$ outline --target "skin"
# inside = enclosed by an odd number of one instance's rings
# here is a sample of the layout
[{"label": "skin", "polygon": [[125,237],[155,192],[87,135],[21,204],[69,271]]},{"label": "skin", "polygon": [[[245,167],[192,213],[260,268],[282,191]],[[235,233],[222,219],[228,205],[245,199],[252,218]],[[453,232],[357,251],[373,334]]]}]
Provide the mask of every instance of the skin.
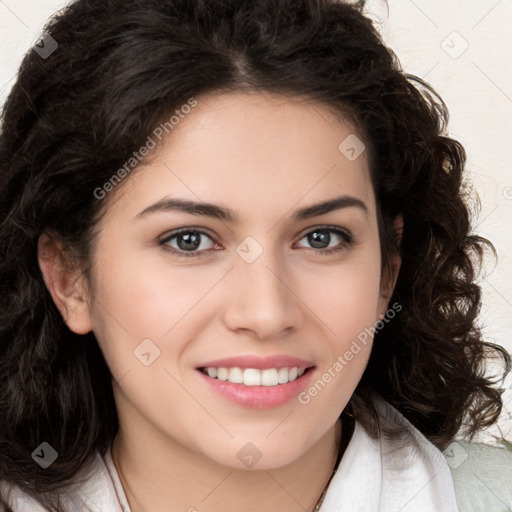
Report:
[{"label": "skin", "polygon": [[[201,512],[236,510],[242,502],[246,511],[275,510],[300,512],[313,509],[331,473],[341,432],[339,418],[365,369],[371,348],[370,342],[305,406],[294,399],[281,406],[264,410],[239,406],[213,392],[203,382],[195,367],[201,362],[240,354],[263,355],[286,354],[315,362],[310,384],[315,382],[347,350],[357,335],[384,316],[395,281],[381,282],[380,251],[375,200],[365,152],[352,162],[337,149],[341,142],[356,130],[324,107],[272,94],[231,93],[206,95],[154,151],[150,160],[143,164],[112,193],[95,244],[93,256],[93,288],[64,262],[58,241],[40,237],[40,264],[48,287],[71,331],[82,334],[94,331],[112,373],[120,429],[113,446],[114,460],[133,511],[197,510]],[[160,211],[135,219],[139,213],[165,197],[204,201],[230,208],[240,218],[234,222],[174,211]],[[212,238],[202,235],[199,257],[178,257],[168,250],[186,246],[179,238],[160,246],[157,242],[178,228],[201,228]],[[291,220],[298,209],[344,195],[360,199],[368,208],[348,207],[300,221]],[[349,232],[353,238],[351,245],[331,230],[327,248],[342,247],[340,251],[323,255],[307,235],[324,225]],[[161,353],[148,367],[134,357],[134,349],[148,337]],[[248,235],[254,238],[264,251],[250,264],[235,251]],[[262,458],[249,469],[236,455],[248,441],[256,446]],[[395,259],[395,277],[401,262]]]}]

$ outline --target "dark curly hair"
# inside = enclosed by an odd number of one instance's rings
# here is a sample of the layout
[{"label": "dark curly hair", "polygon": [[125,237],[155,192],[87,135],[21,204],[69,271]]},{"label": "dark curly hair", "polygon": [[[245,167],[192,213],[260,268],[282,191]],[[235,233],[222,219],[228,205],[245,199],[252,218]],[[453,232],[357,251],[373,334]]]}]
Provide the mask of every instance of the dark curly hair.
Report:
[{"label": "dark curly hair", "polygon": [[[398,252],[403,260],[392,299],[403,307],[399,315],[376,334],[369,362],[349,404],[371,432],[372,411],[372,397],[376,392],[403,413],[422,433],[442,450],[462,428],[468,438],[496,421],[503,406],[498,381],[485,374],[487,357],[502,359],[508,372],[511,358],[502,347],[483,341],[477,322],[481,299],[480,287],[475,283],[486,249],[495,252],[491,243],[471,232],[470,196],[463,175],[466,154],[460,143],[446,135],[447,108],[434,89],[421,79],[403,72],[394,53],[385,46],[371,21],[355,6],[332,0],[77,0],[58,13],[44,28],[60,46],[45,59],[32,50],[25,56],[2,114],[0,151],[0,480],[15,484],[53,510],[61,508],[49,497],[91,460],[95,451],[105,454],[119,428],[110,373],[93,333],[81,336],[69,331],[43,280],[37,257],[38,238],[47,231],[60,239],[71,258],[89,278],[96,223],[110,202],[97,200],[94,193],[140,147],[158,124],[189,98],[216,91],[260,90],[312,99],[354,123],[365,141],[377,203],[383,272],[390,272],[392,256]],[[42,471],[30,455],[44,439],[60,454],[50,468]],[[399,214],[405,222],[399,246],[392,225]]]}]

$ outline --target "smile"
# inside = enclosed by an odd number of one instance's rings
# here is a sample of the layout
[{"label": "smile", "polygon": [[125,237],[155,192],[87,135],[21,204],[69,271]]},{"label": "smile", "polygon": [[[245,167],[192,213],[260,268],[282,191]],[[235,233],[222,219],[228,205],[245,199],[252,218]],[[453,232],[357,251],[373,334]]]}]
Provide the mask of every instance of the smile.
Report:
[{"label": "smile", "polygon": [[202,362],[196,367],[197,373],[204,385],[216,395],[223,399],[242,407],[256,409],[270,409],[280,407],[296,399],[299,393],[303,391],[315,374],[316,365],[311,361],[282,354],[263,357],[254,355],[241,355]]}]

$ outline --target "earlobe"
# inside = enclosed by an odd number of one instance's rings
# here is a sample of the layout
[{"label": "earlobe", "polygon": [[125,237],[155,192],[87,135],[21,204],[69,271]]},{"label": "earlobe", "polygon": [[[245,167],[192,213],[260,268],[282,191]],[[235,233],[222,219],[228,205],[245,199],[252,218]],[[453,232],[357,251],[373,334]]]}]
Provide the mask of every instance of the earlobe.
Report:
[{"label": "earlobe", "polygon": [[400,247],[402,239],[404,222],[403,220],[403,216],[402,215],[398,215],[395,220],[394,223],[394,230],[397,243],[397,246]]},{"label": "earlobe", "polygon": [[[401,265],[401,257],[399,252],[399,248],[401,243],[403,231],[403,219],[402,215],[398,215],[395,219],[393,224],[393,228],[395,235],[397,251],[393,255],[391,259],[389,271],[384,273],[381,283],[381,297],[385,304],[382,309],[385,310],[388,308],[388,304],[394,291]],[[386,313],[383,310],[381,314]]]},{"label": "earlobe", "polygon": [[393,270],[392,293],[394,290],[401,266],[402,261],[400,253],[403,231],[404,223],[402,215],[398,215],[394,222],[394,229],[397,247],[397,251],[393,257],[393,263],[392,261]]},{"label": "earlobe", "polygon": [[390,283],[389,285],[390,291],[390,295],[393,293],[401,266],[401,262],[400,249],[402,239],[403,229],[404,224],[402,215],[398,215],[395,219],[393,224],[393,228],[395,236],[397,251],[392,255],[391,267],[392,267]]},{"label": "earlobe", "polygon": [[62,245],[58,240],[44,232],[38,240],[38,262],[48,290],[53,300],[70,330],[78,334],[86,334],[92,330],[92,323],[84,280],[77,269],[72,267],[66,259],[62,249]]}]

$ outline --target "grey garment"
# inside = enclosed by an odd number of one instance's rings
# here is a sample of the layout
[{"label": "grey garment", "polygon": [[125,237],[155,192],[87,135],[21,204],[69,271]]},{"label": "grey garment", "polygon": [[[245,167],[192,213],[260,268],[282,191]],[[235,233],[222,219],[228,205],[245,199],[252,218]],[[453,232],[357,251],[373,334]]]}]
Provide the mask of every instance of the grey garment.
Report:
[{"label": "grey garment", "polygon": [[443,453],[450,468],[455,488],[457,502],[460,512],[512,512],[512,446],[508,447],[502,446],[497,447],[489,445],[456,441],[451,444]]}]

